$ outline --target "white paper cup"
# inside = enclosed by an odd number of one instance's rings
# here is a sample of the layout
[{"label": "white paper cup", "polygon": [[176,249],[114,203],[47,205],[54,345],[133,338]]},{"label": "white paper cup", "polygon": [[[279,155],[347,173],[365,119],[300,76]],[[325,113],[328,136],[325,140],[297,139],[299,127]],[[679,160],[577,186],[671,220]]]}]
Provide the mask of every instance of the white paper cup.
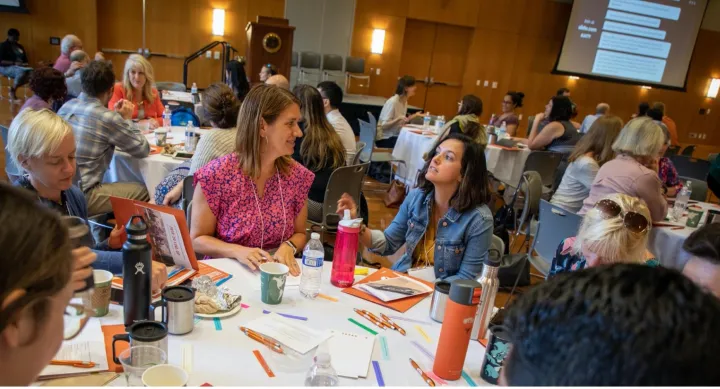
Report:
[{"label": "white paper cup", "polygon": [[189,374],[182,368],[178,366],[166,364],[157,365],[150,368],[145,371],[142,376],[142,383],[147,387],[182,387],[186,386],[189,379]]}]

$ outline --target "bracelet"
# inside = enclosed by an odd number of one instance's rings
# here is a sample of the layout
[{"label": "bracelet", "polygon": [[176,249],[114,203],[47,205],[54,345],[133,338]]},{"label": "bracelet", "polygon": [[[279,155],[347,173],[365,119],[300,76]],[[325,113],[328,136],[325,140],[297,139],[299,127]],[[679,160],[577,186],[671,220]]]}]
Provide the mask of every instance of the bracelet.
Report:
[{"label": "bracelet", "polygon": [[291,247],[293,251],[293,255],[295,255],[297,252],[297,246],[289,240],[287,240],[282,243],[284,243]]}]

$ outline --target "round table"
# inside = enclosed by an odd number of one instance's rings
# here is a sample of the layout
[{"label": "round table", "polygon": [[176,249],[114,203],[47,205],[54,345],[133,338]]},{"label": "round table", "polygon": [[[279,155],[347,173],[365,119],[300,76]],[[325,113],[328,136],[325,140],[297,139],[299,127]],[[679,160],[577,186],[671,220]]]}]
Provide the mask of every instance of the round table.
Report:
[{"label": "round table", "polygon": [[[690,257],[682,250],[683,243],[688,236],[698,228],[686,227],[687,213],[678,221],[666,220],[657,225],[653,226],[649,236],[648,245],[649,252],[653,253],[662,266],[675,269],[681,271]],[[720,211],[720,205],[702,202],[694,202],[689,205],[702,208],[704,212],[701,217],[701,221],[698,227],[702,227],[707,216],[707,210],[712,209],[716,211]],[[671,213],[672,207],[670,207],[667,214]],[[675,226],[684,228],[673,229]]]},{"label": "round table", "polygon": [[494,145],[488,145],[485,151],[487,170],[493,174],[498,180],[516,187],[520,181],[525,162],[532,151],[526,148],[522,149],[510,149]]},{"label": "round table", "polygon": [[[261,303],[257,275],[253,275],[235,260],[227,259],[212,259],[205,262],[234,276],[222,286],[242,295],[242,301],[250,306],[234,316],[221,320],[222,330],[216,330],[212,320],[203,320],[196,324],[193,332],[181,336],[169,335],[168,346],[169,363],[182,366],[182,348],[192,344],[192,366],[188,386],[198,386],[206,382],[216,386],[303,386],[309,365],[288,371],[280,366],[277,358],[288,358],[283,355],[276,354],[263,345],[246,336],[237,328],[264,314],[262,309],[308,317],[306,324],[318,330],[333,329],[368,335],[365,331],[347,320],[352,318],[368,325],[386,338],[389,359],[383,359],[380,340],[376,338],[372,360],[378,360],[386,386],[426,386],[423,380],[411,367],[408,358],[413,358],[425,371],[433,369],[431,361],[410,342],[417,341],[434,354],[436,350],[441,324],[433,322],[429,317],[430,295],[404,314],[343,293],[329,282],[332,263],[326,262],[323,267],[323,281],[321,293],[337,298],[337,303],[320,298],[313,300],[302,297],[297,287],[286,287],[282,303],[274,306]],[[408,332],[405,337],[396,331],[377,329],[353,312],[353,308],[366,309],[376,314],[399,315],[423,321],[430,324],[418,324],[402,320],[395,321]],[[485,348],[478,342],[471,340],[466,359],[464,369],[477,385],[487,385],[479,376]],[[340,386],[377,386],[373,368],[369,366],[367,378],[351,379],[340,377]],[[105,325],[122,324],[122,307],[111,304],[111,312],[106,316],[98,319]],[[252,353],[256,349],[260,351],[275,374],[276,378],[269,378]],[[463,378],[447,383],[451,386],[468,386]],[[420,326],[433,341],[429,344],[415,327]],[[110,386],[123,386],[126,379],[121,375]]]},{"label": "round table", "polygon": [[[177,159],[161,154],[152,154],[145,158],[137,158],[133,157],[119,149],[116,149],[107,171],[104,176],[103,182],[107,183],[118,182],[137,182],[145,184],[151,199],[154,199],[155,188],[172,170],[185,161],[182,159]],[[179,127],[175,126],[170,128],[168,135],[168,143],[175,144],[184,143],[185,139],[185,127]],[[155,145],[155,135],[152,133],[145,135],[151,145]],[[197,132],[201,134],[209,130],[196,129]]]}]

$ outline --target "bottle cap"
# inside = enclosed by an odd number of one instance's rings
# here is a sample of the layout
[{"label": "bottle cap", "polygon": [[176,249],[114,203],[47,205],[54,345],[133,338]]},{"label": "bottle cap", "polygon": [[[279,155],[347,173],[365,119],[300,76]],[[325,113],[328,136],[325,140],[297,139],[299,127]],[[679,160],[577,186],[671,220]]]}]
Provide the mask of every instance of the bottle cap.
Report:
[{"label": "bottle cap", "polygon": [[331,356],[327,353],[320,353],[315,357],[315,361],[317,364],[324,365],[329,365],[331,362]]},{"label": "bottle cap", "polygon": [[142,240],[146,239],[146,236],[148,227],[142,215],[137,214],[131,217],[126,226],[126,231],[129,239],[138,240]]},{"label": "bottle cap", "polygon": [[450,300],[459,304],[469,306],[477,304],[477,299],[472,298],[474,297],[475,290],[481,288],[481,284],[473,280],[456,280],[451,283],[449,296]]},{"label": "bottle cap", "polygon": [[483,262],[485,266],[495,267],[499,267],[501,262],[501,258],[496,258],[498,257],[488,255],[488,256]]},{"label": "bottle cap", "polygon": [[312,233],[311,234],[311,239],[318,240],[320,239],[320,234],[315,232],[314,232]]}]

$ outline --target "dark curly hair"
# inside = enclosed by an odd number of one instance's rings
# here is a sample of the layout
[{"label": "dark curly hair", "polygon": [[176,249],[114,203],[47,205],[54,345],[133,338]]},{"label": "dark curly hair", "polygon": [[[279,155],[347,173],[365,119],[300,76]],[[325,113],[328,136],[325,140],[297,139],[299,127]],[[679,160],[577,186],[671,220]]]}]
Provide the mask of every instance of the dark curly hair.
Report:
[{"label": "dark curly hair", "polygon": [[67,88],[64,76],[61,72],[53,68],[47,67],[42,67],[32,71],[29,81],[29,85],[33,93],[45,101],[54,100],[62,100],[67,94]]},{"label": "dark curly hair", "polygon": [[240,103],[233,91],[228,85],[220,83],[214,83],[203,91],[202,106],[205,112],[206,119],[213,122],[219,128],[231,128],[235,127],[240,107]]},{"label": "dark curly hair", "polygon": [[502,373],[508,386],[707,386],[720,384],[720,331],[720,301],[675,270],[638,264],[615,264],[560,274],[532,288],[511,305],[503,324],[509,331],[512,348],[505,360]]}]

